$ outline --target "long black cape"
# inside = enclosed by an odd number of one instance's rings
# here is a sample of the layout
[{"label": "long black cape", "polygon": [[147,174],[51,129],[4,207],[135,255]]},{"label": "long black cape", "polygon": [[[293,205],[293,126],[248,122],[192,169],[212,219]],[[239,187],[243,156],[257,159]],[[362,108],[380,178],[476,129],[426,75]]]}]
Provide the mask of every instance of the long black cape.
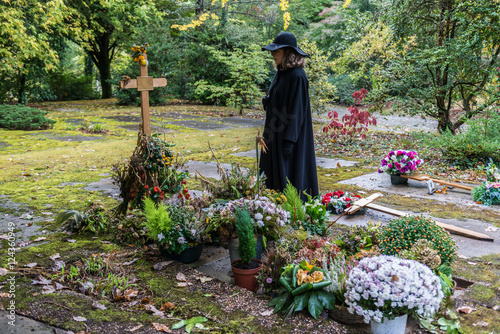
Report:
[{"label": "long black cape", "polygon": [[[303,191],[314,197],[318,195],[318,186],[313,135],[312,119],[309,96],[309,83],[303,68],[292,68],[284,71],[278,70],[269,89],[267,103],[265,103],[266,115],[265,126],[263,136],[268,149],[266,153],[261,152],[260,169],[266,173],[266,186],[271,189],[281,191],[286,187],[287,179],[298,189],[302,199],[306,200]],[[283,153],[285,145],[293,146],[291,158],[286,160]]]}]

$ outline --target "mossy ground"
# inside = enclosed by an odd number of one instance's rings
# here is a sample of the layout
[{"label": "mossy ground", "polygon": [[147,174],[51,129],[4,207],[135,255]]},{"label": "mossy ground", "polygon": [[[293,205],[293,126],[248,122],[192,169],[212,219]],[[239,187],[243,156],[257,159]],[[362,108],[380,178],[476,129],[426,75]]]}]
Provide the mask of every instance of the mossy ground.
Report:
[{"label": "mossy ground", "polygon": [[[114,100],[43,103],[38,106],[50,111],[47,116],[58,121],[53,129],[42,131],[10,131],[0,128],[0,194],[6,199],[23,206],[21,210],[32,211],[33,215],[42,216],[42,212],[50,210],[54,214],[67,209],[83,211],[89,202],[99,202],[108,210],[117,205],[117,201],[99,192],[83,189],[88,185],[112,174],[112,167],[130,157],[137,143],[137,134],[120,127],[123,123],[106,117],[123,115],[140,116],[138,107],[117,107]],[[51,324],[75,331],[86,329],[84,325],[72,320],[72,316],[86,316],[88,328],[110,328],[114,324],[118,333],[137,324],[156,322],[172,325],[176,318],[183,319],[203,314],[210,320],[206,325],[214,332],[262,332],[270,330],[262,328],[256,318],[240,311],[226,312],[209,296],[211,283],[194,285],[190,290],[174,288],[175,276],[178,271],[190,272],[190,268],[177,264],[169,266],[160,273],[151,269],[151,259],[142,257],[126,270],[139,278],[139,290],[150,296],[157,307],[170,300],[177,306],[171,313],[172,318],[161,319],[146,312],[140,306],[124,308],[108,301],[106,310],[92,309],[89,297],[72,291],[33,295],[42,289],[31,284],[32,278],[27,270],[21,272],[17,279],[17,302],[18,311]],[[223,107],[188,105],[171,105],[152,108],[153,124],[170,128],[164,138],[175,143],[174,151],[183,155],[187,159],[210,161],[214,159],[210,146],[220,161],[226,163],[240,163],[243,167],[255,169],[256,159],[235,156],[230,153],[254,150],[258,128],[231,129],[212,131],[198,131],[176,125],[168,125],[155,118],[155,114],[173,112],[212,117],[230,113]],[[467,315],[461,315],[461,323],[466,333],[483,333],[479,328],[471,326],[479,320],[486,320],[491,325],[484,329],[484,333],[500,332],[498,313],[490,308],[499,304],[499,288],[500,256],[492,255],[481,259],[458,260],[453,267],[454,275],[479,282],[467,290],[462,301],[476,307],[477,311]],[[100,236],[96,239],[91,236],[70,236],[76,242],[68,242],[68,235],[61,232],[51,219],[46,219],[40,224],[53,233],[48,235],[44,243],[22,248],[15,254],[20,268],[29,263],[38,262],[37,267],[48,269],[52,264],[51,255],[59,253],[63,261],[70,264],[92,254],[135,249],[140,254],[142,249],[105,243],[112,235]],[[396,206],[400,209],[419,213],[425,201],[426,211],[435,217],[480,219],[500,226],[500,215],[496,212],[480,212],[463,209],[459,205],[438,203],[432,200],[415,199],[387,194],[378,201],[383,205]],[[340,184],[342,180],[374,172],[378,166],[343,167],[330,170],[318,168],[319,185],[322,192],[338,189],[354,192],[365,191],[367,196],[373,193],[357,187]],[[105,134],[85,134],[77,130],[73,123],[79,119],[103,124],[109,132]],[[6,243],[4,239],[0,251],[0,267],[6,267]],[[188,189],[201,189],[200,181],[193,178],[188,180]],[[289,333],[293,327],[284,320],[278,332]],[[3,213],[18,214],[23,212],[5,206],[0,209]],[[0,275],[0,284],[7,278]],[[93,140],[82,141],[83,136]],[[69,142],[67,138],[78,138]],[[6,299],[0,301],[6,306]],[[478,264],[470,265],[471,260]]]}]

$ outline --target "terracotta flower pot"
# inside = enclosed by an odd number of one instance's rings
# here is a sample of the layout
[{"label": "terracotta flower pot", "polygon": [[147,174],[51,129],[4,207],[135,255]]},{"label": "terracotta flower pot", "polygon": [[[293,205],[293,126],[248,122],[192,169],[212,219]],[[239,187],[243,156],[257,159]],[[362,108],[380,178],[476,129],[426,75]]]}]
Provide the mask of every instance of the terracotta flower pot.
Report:
[{"label": "terracotta flower pot", "polygon": [[250,267],[255,267],[251,269],[245,269],[241,268],[241,260],[232,261],[231,266],[234,276],[235,284],[241,287],[251,291],[255,291],[257,284],[257,280],[256,276],[258,272],[262,269],[262,261],[253,258]]}]

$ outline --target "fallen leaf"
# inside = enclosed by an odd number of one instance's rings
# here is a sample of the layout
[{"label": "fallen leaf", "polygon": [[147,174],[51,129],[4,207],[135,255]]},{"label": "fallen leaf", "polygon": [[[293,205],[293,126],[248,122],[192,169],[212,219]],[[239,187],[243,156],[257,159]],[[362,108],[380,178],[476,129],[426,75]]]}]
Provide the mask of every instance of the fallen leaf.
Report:
[{"label": "fallen leaf", "polygon": [[470,264],[468,265],[473,265],[474,266],[478,264],[475,262],[470,261],[466,263]]},{"label": "fallen leaf", "polygon": [[7,239],[10,237],[6,234],[2,234],[4,235],[0,235],[0,240]]},{"label": "fallen leaf", "polygon": [[48,285],[52,283],[52,280],[47,279],[44,277],[40,275],[39,275],[36,280],[34,280],[32,281],[32,285],[36,285],[39,284],[44,285]]},{"label": "fallen leaf", "polygon": [[179,282],[178,284],[177,282],[177,287],[181,287],[182,288],[192,285],[192,283],[188,282]]},{"label": "fallen leaf", "polygon": [[32,241],[35,242],[37,242],[48,239],[45,237],[40,237]]},{"label": "fallen leaf", "polygon": [[60,258],[60,256],[58,252],[57,254],[55,254],[51,256],[50,255],[50,259],[54,261],[59,258]]},{"label": "fallen leaf", "polygon": [[124,331],[131,332],[135,331],[141,328],[142,327],[144,326],[141,324],[137,326],[129,329],[127,329]]},{"label": "fallen leaf", "polygon": [[97,301],[94,301],[92,305],[93,308],[102,310],[106,310],[107,308],[102,304]]},{"label": "fallen leaf", "polygon": [[42,212],[43,215],[46,215],[49,216],[54,214],[51,212]]},{"label": "fallen leaf", "polygon": [[155,308],[155,306],[150,304],[146,304],[145,306],[144,304],[144,308],[149,311],[153,313],[153,315],[158,316],[161,318],[165,318],[164,313]]},{"label": "fallen leaf", "polygon": [[472,307],[468,306],[463,306],[465,307],[461,307],[457,309],[457,312],[462,313],[469,314],[474,311],[476,311],[476,309]]},{"label": "fallen leaf", "polygon": [[198,279],[202,282],[200,283],[204,283],[212,280],[214,279],[211,277],[198,277]]},{"label": "fallen leaf", "polygon": [[341,165],[340,162],[337,162],[337,167],[339,167],[340,169]]},{"label": "fallen leaf", "polygon": [[72,239],[68,239],[67,241],[71,243],[73,243],[77,241],[73,239]]},{"label": "fallen leaf", "polygon": [[480,321],[476,323],[471,324],[473,325],[471,326],[481,327],[485,327],[489,326],[489,323],[484,321]]},{"label": "fallen leaf", "polygon": [[60,271],[64,266],[65,268],[65,262],[63,261],[55,261],[54,263],[54,267],[53,265],[52,270],[56,271]]},{"label": "fallen leaf", "polygon": [[55,282],[55,288],[56,290],[69,289],[69,288],[57,282]]},{"label": "fallen leaf", "polygon": [[90,289],[91,291],[94,287],[94,285],[91,281],[81,282],[82,288],[80,289],[82,292],[86,292],[85,291]]},{"label": "fallen leaf", "polygon": [[25,247],[32,243],[32,241],[28,241],[30,240],[23,242],[18,242],[17,245],[19,247]]},{"label": "fallen leaf", "polygon": [[174,262],[175,261],[163,261],[158,263],[153,266],[153,269],[160,271],[165,267]]},{"label": "fallen leaf", "polygon": [[497,228],[492,226],[488,226],[485,230],[485,231],[490,232],[495,232],[499,229]]},{"label": "fallen leaf", "polygon": [[36,266],[38,264],[35,262],[33,263],[29,263],[25,265],[25,267],[32,268]]},{"label": "fallen leaf", "polygon": [[152,324],[155,329],[155,330],[162,331],[168,333],[172,333],[172,332],[166,325],[157,323],[152,323]]},{"label": "fallen leaf", "polygon": [[171,309],[175,308],[175,304],[170,302],[166,302],[165,305],[164,303],[160,309],[160,311],[169,310],[173,310]]},{"label": "fallen leaf", "polygon": [[87,319],[85,317],[81,316],[75,316],[74,315],[73,320],[80,322],[85,322]]},{"label": "fallen leaf", "polygon": [[186,276],[181,272],[180,272],[176,275],[176,279],[179,281],[183,281],[183,282],[187,281]]},{"label": "fallen leaf", "polygon": [[10,294],[8,293],[0,293],[0,297],[3,298],[8,298]]},{"label": "fallen leaf", "polygon": [[274,311],[271,309],[271,310],[260,312],[260,315],[264,316],[268,316],[272,315]]},{"label": "fallen leaf", "polygon": [[9,272],[8,270],[4,268],[0,268],[0,276],[4,276]]},{"label": "fallen leaf", "polygon": [[53,293],[56,291],[54,287],[55,286],[49,285],[44,285],[43,288],[42,294],[46,294]]},{"label": "fallen leaf", "polygon": [[134,298],[137,297],[138,293],[138,290],[128,289],[124,291],[124,298],[129,301]]}]

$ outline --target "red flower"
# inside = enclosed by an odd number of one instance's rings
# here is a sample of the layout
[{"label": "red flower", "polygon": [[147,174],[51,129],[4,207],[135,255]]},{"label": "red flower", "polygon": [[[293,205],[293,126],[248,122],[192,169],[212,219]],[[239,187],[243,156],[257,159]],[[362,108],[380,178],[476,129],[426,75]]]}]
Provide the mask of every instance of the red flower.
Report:
[{"label": "red flower", "polygon": [[347,197],[343,199],[347,202],[350,202],[351,200],[352,199]]},{"label": "red flower", "polygon": [[188,193],[188,189],[184,188],[186,189],[183,189],[184,193],[187,194]]},{"label": "red flower", "polygon": [[190,199],[190,194],[186,194],[185,197],[186,199]]},{"label": "red flower", "polygon": [[158,193],[162,190],[157,186],[155,186],[153,190],[154,190],[155,193]]},{"label": "red flower", "polygon": [[182,182],[183,185],[187,184],[187,180],[185,179],[183,179]]},{"label": "red flower", "polygon": [[179,193],[178,196],[178,198],[183,198],[183,194],[181,193]]},{"label": "red flower", "polygon": [[344,194],[344,192],[342,191],[338,191],[339,195],[339,196],[343,196]]},{"label": "red flower", "polygon": [[361,199],[361,196],[359,195],[355,195],[354,197]]},{"label": "red flower", "polygon": [[147,189],[150,187],[147,185],[145,185],[144,188]]},{"label": "red flower", "polygon": [[347,208],[351,207],[351,203],[347,203],[346,208]]}]

